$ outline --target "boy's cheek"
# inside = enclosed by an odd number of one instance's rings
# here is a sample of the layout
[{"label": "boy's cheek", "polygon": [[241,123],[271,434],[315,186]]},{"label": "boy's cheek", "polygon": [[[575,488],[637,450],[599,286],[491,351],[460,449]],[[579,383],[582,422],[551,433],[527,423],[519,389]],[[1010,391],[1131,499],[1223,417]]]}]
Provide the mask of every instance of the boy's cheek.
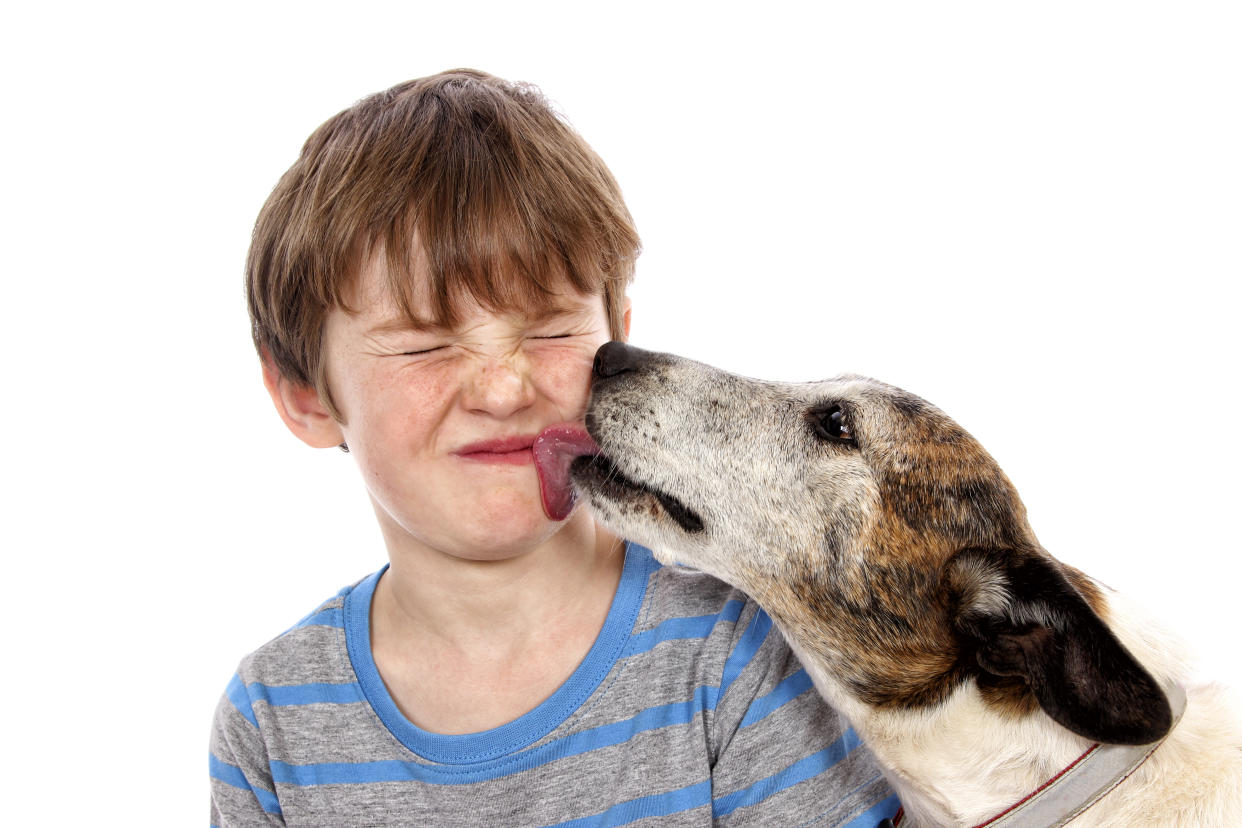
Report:
[{"label": "boy's cheek", "polygon": [[449,364],[414,366],[407,363],[403,365],[400,360],[376,361],[351,372],[342,384],[347,387],[347,392],[338,403],[364,411],[371,417],[391,419],[394,415],[404,422],[406,428],[414,427],[435,416],[462,382]]},{"label": "boy's cheek", "polygon": [[569,395],[580,395],[584,402],[590,386],[594,356],[599,345],[592,343],[585,343],[571,348],[567,348],[554,358],[537,360],[542,385],[550,392],[560,396]]}]

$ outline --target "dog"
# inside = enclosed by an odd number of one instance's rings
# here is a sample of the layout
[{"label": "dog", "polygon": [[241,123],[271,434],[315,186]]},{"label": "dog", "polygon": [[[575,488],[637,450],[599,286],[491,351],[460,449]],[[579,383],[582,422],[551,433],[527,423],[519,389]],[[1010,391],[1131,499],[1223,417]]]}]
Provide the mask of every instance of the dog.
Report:
[{"label": "dog", "polygon": [[614,342],[597,352],[585,428],[595,444],[569,465],[574,490],[612,531],[650,547],[661,561],[703,570],[752,595],[780,629],[824,698],[845,715],[876,757],[903,804],[903,826],[1058,825],[1073,819],[1075,826],[1242,826],[1242,725],[1225,690],[1212,684],[1182,690],[1186,672],[1177,641],[1160,631],[1124,598],[1050,555],[1036,540],[1014,487],[986,451],[954,421],[923,399],[879,381],[852,375],[806,384],[764,382],[736,376],[699,363]]}]

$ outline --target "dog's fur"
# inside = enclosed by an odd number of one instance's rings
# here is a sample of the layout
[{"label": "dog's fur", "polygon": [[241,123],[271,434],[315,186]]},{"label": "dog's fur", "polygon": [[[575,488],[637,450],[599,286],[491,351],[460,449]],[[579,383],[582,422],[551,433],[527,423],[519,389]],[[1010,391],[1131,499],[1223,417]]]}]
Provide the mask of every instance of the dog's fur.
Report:
[{"label": "dog's fur", "polygon": [[[662,560],[706,570],[752,595],[777,623],[825,698],[845,714],[877,757],[904,805],[907,825],[974,825],[989,819],[1040,786],[1095,742],[1145,744],[1166,735],[1172,713],[1160,686],[1186,678],[1178,643],[1157,630],[1119,596],[1050,556],[1037,542],[1012,484],[978,443],[938,409],[903,390],[853,375],[817,383],[787,384],[748,380],[684,359],[610,343],[600,350],[586,424],[603,454],[574,461],[573,481],[599,518],[617,532],[651,547]],[[1075,821],[1075,826],[1221,826],[1242,824],[1242,728],[1218,686],[1189,687],[1185,716],[1155,753],[1120,787]]]}]

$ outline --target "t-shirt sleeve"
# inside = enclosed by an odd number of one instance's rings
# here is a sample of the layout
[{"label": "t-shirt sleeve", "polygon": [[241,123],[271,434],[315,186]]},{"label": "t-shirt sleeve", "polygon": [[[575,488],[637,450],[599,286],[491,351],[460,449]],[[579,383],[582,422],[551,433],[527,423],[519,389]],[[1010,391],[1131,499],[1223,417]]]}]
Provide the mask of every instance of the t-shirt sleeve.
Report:
[{"label": "t-shirt sleeve", "polygon": [[252,709],[246,687],[240,676],[235,675],[217,706],[212,727],[209,762],[211,795],[211,826],[221,828],[237,826],[285,826],[271,775],[265,745]]},{"label": "t-shirt sleeve", "polygon": [[878,769],[871,754],[839,714],[824,702],[768,615],[750,601],[739,620],[721,678],[719,700],[711,726],[713,760],[712,781],[713,813],[716,826],[848,826],[852,828],[872,828],[898,810],[898,801]]}]

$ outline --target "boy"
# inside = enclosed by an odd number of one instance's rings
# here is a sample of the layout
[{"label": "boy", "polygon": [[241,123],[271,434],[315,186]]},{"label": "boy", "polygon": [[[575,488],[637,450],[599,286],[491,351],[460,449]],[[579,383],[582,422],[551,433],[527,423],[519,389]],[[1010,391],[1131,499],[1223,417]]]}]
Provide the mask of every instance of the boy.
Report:
[{"label": "boy", "polygon": [[346,447],[359,465],[387,546],[389,565],[322,604],[300,624],[244,659],[216,713],[211,744],[213,825],[710,825],[875,824],[896,805],[867,752],[818,697],[769,620],[744,596],[701,574],[659,566],[648,551],[613,537],[582,508],[559,520],[545,514],[530,446],[543,428],[582,418],[595,349],[628,333],[630,310],[626,292],[640,244],[618,187],[604,164],[534,89],[463,69],[403,84],[360,102],[319,127],[260,212],[247,267],[249,307],[267,389],[289,430],[313,447]]}]

